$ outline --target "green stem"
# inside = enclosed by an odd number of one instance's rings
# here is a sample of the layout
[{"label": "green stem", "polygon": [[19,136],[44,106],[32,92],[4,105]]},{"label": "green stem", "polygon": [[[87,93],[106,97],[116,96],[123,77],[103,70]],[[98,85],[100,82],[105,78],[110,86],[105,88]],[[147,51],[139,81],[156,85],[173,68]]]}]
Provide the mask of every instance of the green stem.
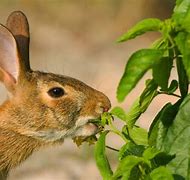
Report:
[{"label": "green stem", "polygon": [[[138,165],[140,172],[141,170],[142,176],[143,176],[147,175],[146,174],[142,166],[140,164]],[[141,179],[145,179],[143,178],[141,177]]]},{"label": "green stem", "polygon": [[112,147],[106,145],[106,149],[107,148],[114,151],[119,152],[119,150]]},{"label": "green stem", "polygon": [[124,135],[121,133],[123,132],[121,132],[115,127],[111,121],[109,122],[110,130],[110,131],[118,135],[126,142],[128,142],[128,141]]}]

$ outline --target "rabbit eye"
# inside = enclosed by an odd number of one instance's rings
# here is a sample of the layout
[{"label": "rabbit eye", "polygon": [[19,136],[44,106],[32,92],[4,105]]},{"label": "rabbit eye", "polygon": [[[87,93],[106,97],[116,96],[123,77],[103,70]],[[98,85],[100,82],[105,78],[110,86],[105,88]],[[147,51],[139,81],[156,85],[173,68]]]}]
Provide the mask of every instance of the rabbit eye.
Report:
[{"label": "rabbit eye", "polygon": [[48,91],[49,96],[53,97],[54,98],[58,98],[64,95],[64,90],[62,88],[58,87],[55,87],[51,89]]}]

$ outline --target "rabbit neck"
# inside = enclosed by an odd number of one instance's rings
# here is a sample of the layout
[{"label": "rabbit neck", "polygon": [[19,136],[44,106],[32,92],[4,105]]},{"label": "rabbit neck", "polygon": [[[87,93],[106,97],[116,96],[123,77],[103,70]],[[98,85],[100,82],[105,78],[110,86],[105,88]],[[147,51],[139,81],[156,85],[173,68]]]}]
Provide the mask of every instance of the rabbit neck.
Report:
[{"label": "rabbit neck", "polygon": [[12,112],[11,105],[10,107],[9,103],[4,103],[0,108],[0,173],[5,169],[9,169],[19,164],[24,160],[30,155],[31,155],[33,151],[39,148],[43,145],[42,142],[39,141],[30,137],[25,136],[19,133],[20,127],[16,124],[14,124],[15,121],[18,122],[19,115],[18,115],[14,117],[11,116],[13,115],[8,112]]},{"label": "rabbit neck", "polygon": [[7,169],[2,169],[4,170],[0,170],[0,180],[6,180],[7,179],[8,171]]},{"label": "rabbit neck", "polygon": [[0,170],[5,169],[5,168],[9,169],[19,164],[24,160],[30,155],[31,155],[33,151],[41,146],[41,144],[36,140],[26,137],[14,132],[5,130],[0,128]]}]

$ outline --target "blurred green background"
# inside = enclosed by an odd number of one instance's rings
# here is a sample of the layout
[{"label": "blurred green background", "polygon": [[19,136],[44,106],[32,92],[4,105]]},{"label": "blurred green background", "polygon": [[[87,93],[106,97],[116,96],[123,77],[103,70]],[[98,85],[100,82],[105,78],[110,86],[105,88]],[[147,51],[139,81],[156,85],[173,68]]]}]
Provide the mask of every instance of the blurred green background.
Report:
[{"label": "blurred green background", "polygon": [[[150,33],[144,36],[123,44],[116,44],[115,42],[118,37],[138,21],[144,18],[151,17],[155,17],[163,19],[168,18],[174,5],[174,0],[0,0],[0,23],[5,24],[7,16],[14,10],[21,10],[27,15],[30,25],[31,38],[30,55],[31,66],[35,69],[68,75],[76,78],[107,94],[111,100],[113,106],[118,104],[115,97],[116,88],[125,66],[127,58],[131,55],[132,52],[140,48],[147,47],[160,34]],[[93,147],[88,147],[86,144],[79,148],[70,140],[66,140],[62,146],[44,148],[40,151],[35,153],[26,161],[21,165],[12,171],[10,175],[10,180],[50,180],[54,179],[59,180],[97,180],[101,179],[93,158]],[[155,115],[156,111],[167,99],[163,98],[163,101],[155,100],[147,112],[140,120],[139,124],[147,129],[152,117]],[[122,106],[127,110],[144,85],[143,81],[139,83],[136,91],[131,93]],[[110,136],[107,143],[117,148],[121,144],[120,140],[114,137]],[[2,102],[6,98],[6,91],[2,85],[0,88],[0,98]],[[113,152],[109,152],[113,163],[116,156]]]}]

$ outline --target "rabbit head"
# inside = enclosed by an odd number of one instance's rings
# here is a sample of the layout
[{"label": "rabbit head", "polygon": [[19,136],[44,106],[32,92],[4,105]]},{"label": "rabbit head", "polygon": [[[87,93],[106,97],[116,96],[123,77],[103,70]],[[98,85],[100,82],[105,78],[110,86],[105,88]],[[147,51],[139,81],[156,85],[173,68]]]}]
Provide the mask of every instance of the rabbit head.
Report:
[{"label": "rabbit head", "polygon": [[22,135],[43,141],[44,142],[58,142],[67,137],[82,136],[89,136],[97,132],[97,126],[89,122],[89,120],[96,119],[100,117],[102,113],[109,110],[111,105],[109,99],[102,93],[90,87],[84,83],[71,77],[31,70],[29,60],[29,30],[26,17],[20,12],[15,12],[8,18],[7,27],[0,25],[0,79],[7,89],[9,93],[9,97],[3,105],[3,115],[0,122],[0,128],[2,123],[4,127]]}]

